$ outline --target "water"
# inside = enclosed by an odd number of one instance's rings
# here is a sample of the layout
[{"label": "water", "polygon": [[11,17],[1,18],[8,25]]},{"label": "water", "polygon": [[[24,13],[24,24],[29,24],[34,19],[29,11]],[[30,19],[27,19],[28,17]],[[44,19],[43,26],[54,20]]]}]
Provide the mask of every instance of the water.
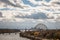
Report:
[{"label": "water", "polygon": [[20,37],[18,32],[16,35],[15,33],[11,33],[11,34],[6,33],[4,34],[0,34],[0,40],[28,40],[30,39]]}]

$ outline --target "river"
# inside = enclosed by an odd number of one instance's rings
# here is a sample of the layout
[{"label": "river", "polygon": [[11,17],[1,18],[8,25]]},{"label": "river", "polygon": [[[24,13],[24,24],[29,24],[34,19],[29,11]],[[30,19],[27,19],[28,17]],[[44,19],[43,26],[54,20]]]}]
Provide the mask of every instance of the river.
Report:
[{"label": "river", "polygon": [[20,33],[15,33],[17,34],[13,33],[9,34],[10,33],[3,33],[5,34],[0,34],[0,40],[28,40],[30,39],[20,37],[19,34]]}]

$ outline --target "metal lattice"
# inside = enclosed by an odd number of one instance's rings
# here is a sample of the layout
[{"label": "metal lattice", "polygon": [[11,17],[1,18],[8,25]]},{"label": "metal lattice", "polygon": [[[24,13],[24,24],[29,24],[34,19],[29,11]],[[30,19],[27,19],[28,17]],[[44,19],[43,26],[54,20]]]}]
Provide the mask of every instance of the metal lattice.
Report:
[{"label": "metal lattice", "polygon": [[35,28],[36,29],[41,29],[46,30],[47,28],[48,27],[44,24],[40,23],[36,25]]}]

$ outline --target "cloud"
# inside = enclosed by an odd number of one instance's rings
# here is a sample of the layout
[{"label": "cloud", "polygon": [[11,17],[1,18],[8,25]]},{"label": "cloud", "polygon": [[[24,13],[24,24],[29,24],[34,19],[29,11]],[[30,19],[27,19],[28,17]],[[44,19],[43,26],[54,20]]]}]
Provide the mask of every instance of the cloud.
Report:
[{"label": "cloud", "polygon": [[6,4],[6,5],[10,5],[14,7],[17,7],[24,8],[20,5],[16,5],[11,2],[8,0],[0,0],[0,2],[2,2]]},{"label": "cloud", "polygon": [[19,18],[25,18],[36,19],[47,19],[47,15],[46,17],[45,13],[40,12],[36,13],[34,12],[33,14],[27,15],[29,14],[25,15],[21,14],[14,17]]},{"label": "cloud", "polygon": [[32,0],[33,1],[29,0],[32,4],[37,5],[41,5],[42,1],[38,1]]},{"label": "cloud", "polygon": [[[52,1],[48,0],[15,0],[17,1],[13,0],[0,0],[0,2],[2,2],[6,5],[10,7],[5,7],[1,8],[0,9],[5,11],[0,12],[0,17],[2,17],[2,13],[3,14],[3,18],[1,18],[0,19],[0,25],[1,27],[0,28],[20,28],[18,29],[23,28],[21,29],[26,28],[27,28],[35,26],[35,22],[37,24],[41,22],[42,22],[48,25],[49,28],[55,28],[55,24],[54,26],[55,22],[54,24],[50,22],[52,22],[52,20],[46,18],[53,18],[54,20],[54,16],[56,18],[59,16],[60,19],[60,15],[57,15],[53,13],[58,13],[58,8],[59,10],[59,14],[60,12],[60,8],[59,4],[60,4],[59,2],[60,0],[58,2],[55,0],[50,0]],[[21,9],[21,8],[25,8],[26,9]],[[10,9],[15,9],[13,10]],[[45,20],[42,19],[47,19]],[[13,6],[11,7],[9,6]],[[58,4],[58,5],[57,6],[57,4]],[[6,12],[6,10],[7,10],[7,11]],[[37,19],[37,20],[36,21],[36,19]],[[43,21],[40,21],[41,20]],[[47,20],[48,20],[48,21],[47,22]],[[49,20],[50,20],[50,21],[49,22]],[[51,27],[51,25],[52,25],[52,26]]]},{"label": "cloud", "polygon": [[31,1],[26,0],[22,0],[24,4],[32,6],[32,7],[35,6],[35,5],[30,2]]},{"label": "cloud", "polygon": [[[47,13],[54,13],[54,12],[58,12],[58,9],[60,9],[59,7],[54,7],[54,6],[52,6],[52,2],[54,2],[54,0],[52,1],[52,0],[33,0],[31,1],[31,0],[20,0],[20,3],[19,3],[19,0],[16,1],[15,4],[13,0],[7,0],[5,1],[5,0],[0,0],[2,2],[6,3],[6,4],[9,4],[9,5],[15,5],[17,2],[19,5],[21,5],[27,9],[20,9],[20,8],[15,8],[15,11],[19,11],[19,12],[17,12],[17,15],[19,13],[19,15],[15,17],[18,17],[19,16],[20,18],[33,18],[33,19],[39,19],[41,17],[43,19],[44,17],[46,18],[46,15]],[[10,8],[3,8],[2,10],[6,9],[5,10],[10,10]],[[35,13],[35,12],[42,12],[41,14],[40,13]],[[43,16],[44,14],[45,16]],[[58,3],[59,4],[59,3]],[[16,6],[17,6],[17,5]],[[57,5],[56,5],[57,6]],[[28,7],[28,8],[27,8]],[[6,12],[7,13],[7,12]],[[13,14],[12,14],[13,15]],[[43,15],[42,15],[43,14]],[[40,15],[40,16],[39,16]],[[41,15],[42,15],[42,16]],[[36,17],[35,17],[36,16]]]},{"label": "cloud", "polygon": [[52,0],[45,0],[46,2],[50,2]]},{"label": "cloud", "polygon": [[0,12],[0,17],[4,17],[2,15],[2,12]]},{"label": "cloud", "polygon": [[[23,19],[24,20],[26,21],[22,22],[0,22],[0,26],[2,26],[0,28],[4,28],[13,29],[23,29],[27,28],[28,29],[33,27],[33,28],[40,23],[41,23],[45,24],[48,28],[49,29],[56,29],[57,27],[55,23],[56,22],[51,22],[54,20],[44,20],[38,19],[40,20],[35,20],[25,19],[27,20]],[[21,21],[22,21],[22,20],[21,19]],[[35,22],[34,23],[34,21],[35,21]],[[57,25],[58,25],[58,24],[57,23]]]},{"label": "cloud", "polygon": [[51,1],[50,3],[51,0],[31,0],[33,1],[29,0],[29,2],[31,2],[33,4],[38,6],[42,6],[43,4],[48,5],[46,4],[50,5]]}]

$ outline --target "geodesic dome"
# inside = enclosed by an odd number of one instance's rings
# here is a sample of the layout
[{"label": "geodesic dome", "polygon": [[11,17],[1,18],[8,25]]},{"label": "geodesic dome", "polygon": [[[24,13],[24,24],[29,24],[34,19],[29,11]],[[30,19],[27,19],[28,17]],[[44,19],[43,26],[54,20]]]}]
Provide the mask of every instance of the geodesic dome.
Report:
[{"label": "geodesic dome", "polygon": [[47,28],[48,27],[44,24],[40,23],[36,25],[35,28],[35,29],[39,29],[37,30],[41,29],[46,30]]}]

